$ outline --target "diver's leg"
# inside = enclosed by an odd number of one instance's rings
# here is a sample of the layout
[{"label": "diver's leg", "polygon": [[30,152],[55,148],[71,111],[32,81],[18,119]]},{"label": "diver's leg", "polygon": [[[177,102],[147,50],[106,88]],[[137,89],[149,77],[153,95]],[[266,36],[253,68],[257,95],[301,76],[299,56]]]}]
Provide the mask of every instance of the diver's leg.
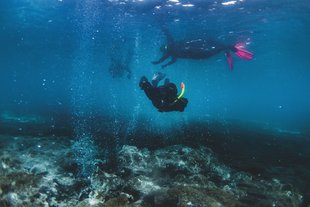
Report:
[{"label": "diver's leg", "polygon": [[153,64],[157,64],[161,63],[167,59],[170,55],[170,54],[166,52],[160,59],[156,61],[152,61],[151,63]]},{"label": "diver's leg", "polygon": [[170,61],[167,63],[163,65],[162,64],[162,68],[164,68],[176,62],[177,60],[177,58],[176,57],[172,57]]},{"label": "diver's leg", "polygon": [[166,75],[164,73],[158,72],[154,74],[152,79],[152,83],[153,87],[157,87],[159,82],[162,80],[163,80]]}]

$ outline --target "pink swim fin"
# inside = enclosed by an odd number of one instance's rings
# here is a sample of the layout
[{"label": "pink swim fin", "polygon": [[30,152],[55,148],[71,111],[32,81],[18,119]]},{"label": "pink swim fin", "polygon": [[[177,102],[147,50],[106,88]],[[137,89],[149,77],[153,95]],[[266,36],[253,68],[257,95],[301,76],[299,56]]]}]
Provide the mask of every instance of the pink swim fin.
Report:
[{"label": "pink swim fin", "polygon": [[250,60],[253,59],[253,54],[250,52],[244,49],[244,44],[240,43],[238,43],[234,46],[236,50],[235,55],[236,55],[242,59],[246,60]]}]

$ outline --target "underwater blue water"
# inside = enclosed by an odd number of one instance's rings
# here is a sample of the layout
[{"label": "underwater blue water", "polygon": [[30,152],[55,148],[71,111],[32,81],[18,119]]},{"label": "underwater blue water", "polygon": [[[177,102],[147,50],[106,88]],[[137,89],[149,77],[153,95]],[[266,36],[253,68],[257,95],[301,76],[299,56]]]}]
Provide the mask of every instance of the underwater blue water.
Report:
[{"label": "underwater blue water", "polygon": [[[81,137],[87,130],[87,117],[98,116],[114,116],[114,128],[117,132],[119,119],[126,119],[128,131],[134,129],[139,116],[147,120],[146,127],[154,127],[159,130],[188,123],[194,120],[239,120],[262,123],[274,128],[303,132],[309,132],[308,128],[310,119],[310,65],[308,56],[309,42],[310,4],[305,0],[289,0],[257,1],[243,0],[229,1],[135,0],[94,0],[90,1],[56,0],[49,1],[35,0],[14,0],[0,2],[0,66],[1,96],[0,109],[2,114],[36,114],[50,118],[67,114],[73,117],[72,123],[76,128],[75,133]],[[247,49],[254,53],[254,59],[246,62],[233,55],[235,69],[230,72],[223,52],[206,60],[194,60],[180,59],[173,65],[161,70],[160,65],[154,65],[150,62],[162,56],[159,49],[165,42],[165,37],[159,28],[166,24],[175,39],[202,37],[216,38],[228,43],[243,42],[247,43]],[[179,84],[183,81],[186,85],[185,97],[190,101],[184,113],[159,113],[138,87],[139,78],[144,75],[150,79],[156,71],[165,72],[172,82],[176,83],[180,90]],[[129,79],[125,76],[113,79],[108,71],[112,55],[126,56],[129,50],[132,55],[129,65],[133,76]]]},{"label": "underwater blue water", "polygon": [[[131,203],[162,206],[190,205],[195,206],[230,204],[249,206],[307,206],[310,202],[309,174],[310,154],[309,148],[310,122],[310,65],[309,61],[310,5],[308,0],[14,0],[8,1],[2,0],[0,4],[0,172],[0,206],[36,205],[42,201],[42,205],[60,206],[86,205],[97,206],[93,201],[109,206],[116,196],[125,196],[126,205]],[[251,61],[242,60],[232,53],[234,69],[230,72],[224,52],[203,60],[178,59],[176,63],[164,69],[150,62],[161,58],[160,48],[167,43],[162,27],[168,29],[175,40],[194,40],[198,38],[212,38],[226,44],[242,43],[255,55]],[[140,77],[145,76],[150,80],[154,73],[161,71],[180,89],[183,81],[186,87],[184,96],[189,102],[184,112],[159,113],[139,87]],[[127,66],[118,74],[116,65],[123,62]],[[169,188],[174,195],[172,202],[167,193]],[[181,190],[176,195],[173,189]],[[200,201],[203,196],[207,201]]]}]

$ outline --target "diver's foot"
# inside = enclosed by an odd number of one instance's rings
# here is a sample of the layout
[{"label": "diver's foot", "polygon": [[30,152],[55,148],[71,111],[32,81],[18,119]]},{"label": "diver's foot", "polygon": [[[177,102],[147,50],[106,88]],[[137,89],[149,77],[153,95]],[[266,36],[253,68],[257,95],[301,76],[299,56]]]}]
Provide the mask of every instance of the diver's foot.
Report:
[{"label": "diver's foot", "polygon": [[166,74],[159,72],[158,72],[154,74],[152,80],[154,81],[158,81],[158,82],[164,79],[166,75]]}]

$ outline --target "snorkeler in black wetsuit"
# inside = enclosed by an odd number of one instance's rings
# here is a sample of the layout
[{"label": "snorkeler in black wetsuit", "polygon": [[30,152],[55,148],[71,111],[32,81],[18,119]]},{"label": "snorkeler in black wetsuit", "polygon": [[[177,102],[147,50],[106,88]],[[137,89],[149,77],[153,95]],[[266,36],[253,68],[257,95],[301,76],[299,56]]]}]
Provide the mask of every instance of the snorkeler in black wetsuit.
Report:
[{"label": "snorkeler in black wetsuit", "polygon": [[253,54],[244,49],[244,44],[239,43],[235,45],[226,45],[216,41],[209,39],[199,39],[187,41],[183,40],[184,41],[175,41],[172,37],[167,28],[162,28],[162,32],[163,31],[167,39],[167,44],[161,48],[163,55],[159,60],[151,62],[154,64],[158,64],[161,63],[170,57],[172,59],[167,63],[161,66],[164,68],[176,62],[177,58],[198,59],[206,59],[221,52],[225,52],[228,63],[231,71],[233,68],[233,63],[232,58],[230,53],[231,51],[241,58],[246,60],[250,60],[253,58]]},{"label": "snorkeler in black wetsuit", "polygon": [[[178,98],[177,92],[177,88],[175,84],[170,82],[169,79],[165,79],[165,81],[164,85],[158,86],[158,84],[165,76],[165,75],[161,73],[156,73],[158,74],[155,74],[152,80],[152,84],[149,82],[145,76],[142,77],[139,84],[140,88],[144,91],[147,96],[152,102],[153,105],[157,108],[159,112],[165,112],[176,111],[183,112],[185,107],[187,106],[188,101],[187,99],[182,97],[183,93]],[[184,88],[184,84],[182,87]]]}]

